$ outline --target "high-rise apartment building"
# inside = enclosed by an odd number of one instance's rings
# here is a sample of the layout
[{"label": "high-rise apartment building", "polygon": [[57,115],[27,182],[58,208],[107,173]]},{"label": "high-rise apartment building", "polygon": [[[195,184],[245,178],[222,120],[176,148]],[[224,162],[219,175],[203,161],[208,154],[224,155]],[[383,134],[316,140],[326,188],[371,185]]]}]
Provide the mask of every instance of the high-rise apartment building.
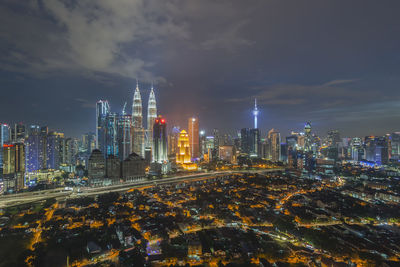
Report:
[{"label": "high-rise apartment building", "polygon": [[55,131],[48,133],[47,139],[46,160],[46,168],[55,170],[59,169],[61,161],[62,153],[61,153],[64,136],[64,134],[63,133],[53,132]]}]

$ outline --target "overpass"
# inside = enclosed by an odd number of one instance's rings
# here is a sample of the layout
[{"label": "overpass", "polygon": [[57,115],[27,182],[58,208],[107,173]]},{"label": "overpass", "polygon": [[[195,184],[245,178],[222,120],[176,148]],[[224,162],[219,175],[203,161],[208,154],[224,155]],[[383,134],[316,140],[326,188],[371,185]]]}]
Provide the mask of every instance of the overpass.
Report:
[{"label": "overpass", "polygon": [[112,192],[122,192],[131,189],[154,186],[158,185],[192,181],[196,180],[213,179],[211,178],[222,177],[228,175],[243,173],[261,173],[259,174],[284,170],[281,168],[277,168],[273,169],[253,170],[225,171],[203,173],[198,173],[189,175],[168,177],[159,179],[130,182],[102,187],[74,187],[72,191],[67,191],[62,188],[15,194],[0,196],[0,208],[3,208],[26,204],[53,198],[60,200],[64,199],[91,196]]}]

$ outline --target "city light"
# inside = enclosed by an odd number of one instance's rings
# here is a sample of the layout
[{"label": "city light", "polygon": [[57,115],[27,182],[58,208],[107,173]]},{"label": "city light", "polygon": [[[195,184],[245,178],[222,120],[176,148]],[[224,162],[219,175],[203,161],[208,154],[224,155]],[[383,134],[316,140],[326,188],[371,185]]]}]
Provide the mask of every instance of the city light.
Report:
[{"label": "city light", "polygon": [[287,3],[280,1],[93,1],[54,0],[50,1],[2,1],[0,12],[0,92],[0,266],[65,266],[78,267],[101,266],[226,266],[313,266],[400,266],[400,131],[399,116],[400,84],[399,51],[400,1],[294,1]]}]

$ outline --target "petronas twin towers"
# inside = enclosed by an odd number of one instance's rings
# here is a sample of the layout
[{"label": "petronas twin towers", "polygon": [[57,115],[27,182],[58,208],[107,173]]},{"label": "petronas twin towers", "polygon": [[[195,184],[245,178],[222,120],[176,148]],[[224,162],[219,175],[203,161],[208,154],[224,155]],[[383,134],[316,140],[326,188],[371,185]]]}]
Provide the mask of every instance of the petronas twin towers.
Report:
[{"label": "petronas twin towers", "polygon": [[153,139],[152,137],[154,122],[157,116],[157,109],[156,102],[153,85],[152,84],[151,90],[148,101],[147,118],[147,128],[144,128],[143,123],[143,115],[142,100],[139,88],[139,85],[137,81],[136,87],[133,98],[132,111],[133,138],[133,151],[143,157],[145,156],[145,147],[153,148]]}]

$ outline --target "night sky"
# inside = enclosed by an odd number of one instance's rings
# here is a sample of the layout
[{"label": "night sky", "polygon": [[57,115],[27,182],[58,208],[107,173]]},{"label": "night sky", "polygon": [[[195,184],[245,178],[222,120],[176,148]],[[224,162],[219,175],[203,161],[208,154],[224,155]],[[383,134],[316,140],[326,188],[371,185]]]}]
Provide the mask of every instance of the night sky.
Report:
[{"label": "night sky", "polygon": [[206,129],[209,135],[213,128],[232,133],[241,128],[252,126],[251,110],[256,96],[261,110],[259,124],[263,136],[270,128],[276,128],[285,136],[292,130],[300,130],[306,121],[311,121],[316,133],[323,136],[330,129],[339,129],[343,136],[363,136],[371,134],[386,134],[400,129],[400,1],[337,0],[333,1],[267,1],[247,0],[229,1],[146,0],[140,1],[122,0],[63,1],[59,0],[1,0],[0,8],[0,122],[12,123],[21,121],[27,124],[40,124],[76,137],[88,131],[95,131],[95,102],[100,99],[108,99],[113,111],[120,112],[126,100],[131,111],[135,78],[139,79],[145,111],[147,105],[150,83],[154,81],[159,114],[166,116],[169,125],[187,126],[187,118],[192,115],[199,116],[201,129]]}]

